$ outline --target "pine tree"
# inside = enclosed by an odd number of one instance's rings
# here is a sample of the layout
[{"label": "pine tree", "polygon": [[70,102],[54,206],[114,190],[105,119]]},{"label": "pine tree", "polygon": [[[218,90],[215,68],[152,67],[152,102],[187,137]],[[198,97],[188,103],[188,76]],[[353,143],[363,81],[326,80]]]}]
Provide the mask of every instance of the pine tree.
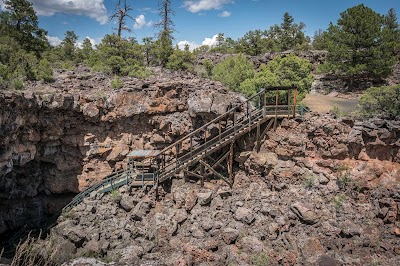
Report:
[{"label": "pine tree", "polygon": [[83,59],[85,60],[89,58],[93,52],[94,51],[93,48],[92,44],[89,38],[85,38],[82,44],[82,48],[81,51]]},{"label": "pine tree", "polygon": [[383,33],[385,41],[387,48],[395,54],[400,51],[400,32],[399,23],[397,22],[397,18],[395,10],[392,7],[388,12],[388,13],[384,18],[384,22]]},{"label": "pine tree", "polygon": [[1,13],[0,20],[1,27],[0,28],[0,32],[1,36],[9,36],[15,39],[24,50],[28,52],[34,52],[38,57],[49,46],[46,38],[47,32],[38,26],[38,18],[30,2],[26,0],[5,0],[4,3],[7,11]]},{"label": "pine tree", "polygon": [[360,5],[350,8],[341,14],[341,18],[338,20],[337,25],[330,24],[328,31],[328,39],[327,43],[328,49],[328,57],[327,68],[335,72],[348,74],[351,82],[350,86],[354,85],[354,82],[365,79],[381,79],[386,77],[391,73],[394,62],[394,58],[385,41],[383,31],[384,17],[360,3]]},{"label": "pine tree", "polygon": [[156,24],[157,27],[161,27],[161,31],[159,37],[159,57],[161,65],[165,67],[168,62],[169,57],[172,55],[173,51],[172,42],[172,38],[173,40],[172,34],[174,31],[174,24],[171,18],[175,14],[171,7],[171,0],[163,0],[159,2],[159,14],[161,18],[160,22]]},{"label": "pine tree", "polygon": [[74,60],[75,56],[76,47],[75,46],[77,39],[78,41],[78,36],[73,32],[75,31],[66,31],[64,39],[61,44],[62,49],[64,56],[65,59],[68,60]]}]

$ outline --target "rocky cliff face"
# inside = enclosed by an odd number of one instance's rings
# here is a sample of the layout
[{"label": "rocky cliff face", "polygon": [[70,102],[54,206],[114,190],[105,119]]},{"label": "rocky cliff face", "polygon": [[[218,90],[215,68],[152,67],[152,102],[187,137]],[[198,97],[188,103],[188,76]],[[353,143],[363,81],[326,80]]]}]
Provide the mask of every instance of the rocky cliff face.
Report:
[{"label": "rocky cliff face", "polygon": [[[235,185],[231,191],[222,181],[209,180],[202,189],[197,184],[174,179],[171,193],[166,194],[160,190],[161,198],[157,202],[154,192],[122,187],[117,194],[94,195],[59,219],[59,224],[51,230],[50,240],[44,242],[53,258],[62,258],[94,256],[116,261],[121,265],[369,265],[395,265],[400,258],[400,121],[371,120],[364,122],[334,119],[326,115],[313,115],[304,121],[284,120],[277,130],[269,133],[259,153],[252,151],[236,153]],[[98,260],[81,258],[66,265],[82,263],[89,265],[99,265]]]},{"label": "rocky cliff face", "polygon": [[123,89],[113,90],[110,86],[110,78],[104,75],[91,73],[88,69],[82,68],[75,71],[65,71],[57,74],[56,82],[49,85],[41,84],[30,84],[28,90],[20,92],[0,92],[0,196],[1,200],[0,217],[0,234],[23,225],[28,221],[39,223],[44,215],[56,212],[75,194],[113,171],[122,168],[126,154],[133,149],[161,149],[196,127],[224,112],[229,106],[242,100],[241,96],[226,91],[221,84],[197,78],[191,75],[182,76],[157,70],[155,77],[144,80],[125,78]]}]

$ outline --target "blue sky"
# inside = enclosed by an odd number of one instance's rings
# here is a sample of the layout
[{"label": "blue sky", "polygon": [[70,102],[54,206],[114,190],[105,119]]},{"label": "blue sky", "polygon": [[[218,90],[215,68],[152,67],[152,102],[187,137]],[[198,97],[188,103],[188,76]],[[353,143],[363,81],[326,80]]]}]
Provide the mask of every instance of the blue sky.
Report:
[{"label": "blue sky", "polygon": [[[304,22],[307,26],[305,30],[307,35],[312,36],[317,29],[326,29],[330,21],[335,23],[340,16],[340,13],[353,6],[362,3],[379,13],[386,14],[391,7],[395,8],[397,15],[400,16],[400,0],[273,0],[172,0],[172,6],[175,12],[173,19],[175,23],[175,43],[183,44],[185,40],[194,47],[203,44],[212,44],[216,34],[221,33],[236,40],[249,30],[260,29],[268,29],[271,25],[281,23],[284,12],[289,12],[294,18],[296,22]],[[57,44],[64,36],[65,31],[72,30],[78,35],[80,41],[89,36],[97,44],[105,34],[111,33],[116,25],[107,19],[114,10],[117,0],[31,0],[39,17],[40,26],[48,31],[48,35],[51,42]],[[132,36],[137,38],[140,42],[143,37],[154,37],[158,31],[153,25],[160,19],[157,12],[158,0],[127,0],[128,4],[132,6],[134,10],[130,13],[132,17],[136,18],[136,22],[131,20],[126,23],[133,31],[133,33],[124,32],[124,37]]]}]

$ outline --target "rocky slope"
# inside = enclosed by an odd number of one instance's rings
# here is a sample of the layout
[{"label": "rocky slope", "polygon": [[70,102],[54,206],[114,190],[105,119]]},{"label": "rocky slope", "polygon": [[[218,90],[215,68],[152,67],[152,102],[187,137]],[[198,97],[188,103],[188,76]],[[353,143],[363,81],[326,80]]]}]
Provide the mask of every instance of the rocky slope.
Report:
[{"label": "rocky slope", "polygon": [[0,90],[0,235],[8,230],[17,228],[25,224],[39,224],[44,216],[55,213],[69,201],[73,195],[115,170],[121,168],[126,154],[133,149],[161,149],[192,129],[222,113],[231,105],[243,100],[242,96],[226,91],[221,84],[209,80],[199,79],[189,74],[182,75],[154,69],[155,75],[145,80],[130,78],[123,79],[124,87],[119,90],[111,89],[111,77],[92,72],[83,67],[73,71],[62,71],[56,74],[56,82],[49,84],[33,83],[29,85],[26,91],[12,92]]},{"label": "rocky slope", "polygon": [[119,265],[396,265],[400,259],[400,122],[377,119],[363,122],[348,120],[337,120],[325,115],[312,115],[304,121],[284,120],[277,130],[269,133],[259,153],[250,150],[236,153],[235,183],[232,191],[220,181],[209,180],[202,189],[197,183],[185,183],[181,180],[173,180],[171,193],[161,193],[160,201],[156,201],[154,191],[144,191],[127,187],[120,188],[118,193],[103,195],[93,195],[78,206],[62,216],[45,244],[52,258],[60,261],[69,260],[74,257],[100,257],[96,259],[81,258],[70,262],[65,265],[106,265],[108,261],[117,261]]}]

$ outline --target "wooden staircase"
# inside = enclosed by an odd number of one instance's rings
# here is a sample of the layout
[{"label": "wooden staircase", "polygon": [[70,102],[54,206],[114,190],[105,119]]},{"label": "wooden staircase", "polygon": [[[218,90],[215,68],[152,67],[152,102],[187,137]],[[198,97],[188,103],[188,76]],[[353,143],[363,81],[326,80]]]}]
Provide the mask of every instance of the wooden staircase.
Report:
[{"label": "wooden staircase", "polygon": [[[201,185],[205,174],[211,174],[225,181],[229,186],[233,186],[233,171],[232,167],[234,143],[245,134],[256,130],[256,150],[260,149],[261,141],[269,130],[276,128],[278,119],[287,118],[292,118],[303,115],[304,111],[303,106],[296,106],[296,97],[297,89],[293,87],[273,87],[264,89],[246,101],[236,106],[162,150],[156,157],[157,167],[153,173],[137,173],[130,170],[120,170],[104,177],[101,182],[90,187],[75,196],[68,205],[63,208],[61,212],[66,212],[81,203],[85,198],[98,193],[106,193],[114,190],[124,185],[130,185],[136,187],[145,187],[150,186],[157,187],[162,183],[181,173],[190,176],[194,176],[201,179]],[[22,238],[27,236],[28,228],[24,227],[20,230],[3,246],[15,247]],[[282,91],[286,92],[286,101],[283,105],[279,102],[282,97]],[[275,104],[267,104],[267,100],[273,98]],[[221,153],[216,159],[210,156]],[[227,175],[222,174],[223,170],[227,171]],[[225,160],[228,166],[222,165]]]}]

